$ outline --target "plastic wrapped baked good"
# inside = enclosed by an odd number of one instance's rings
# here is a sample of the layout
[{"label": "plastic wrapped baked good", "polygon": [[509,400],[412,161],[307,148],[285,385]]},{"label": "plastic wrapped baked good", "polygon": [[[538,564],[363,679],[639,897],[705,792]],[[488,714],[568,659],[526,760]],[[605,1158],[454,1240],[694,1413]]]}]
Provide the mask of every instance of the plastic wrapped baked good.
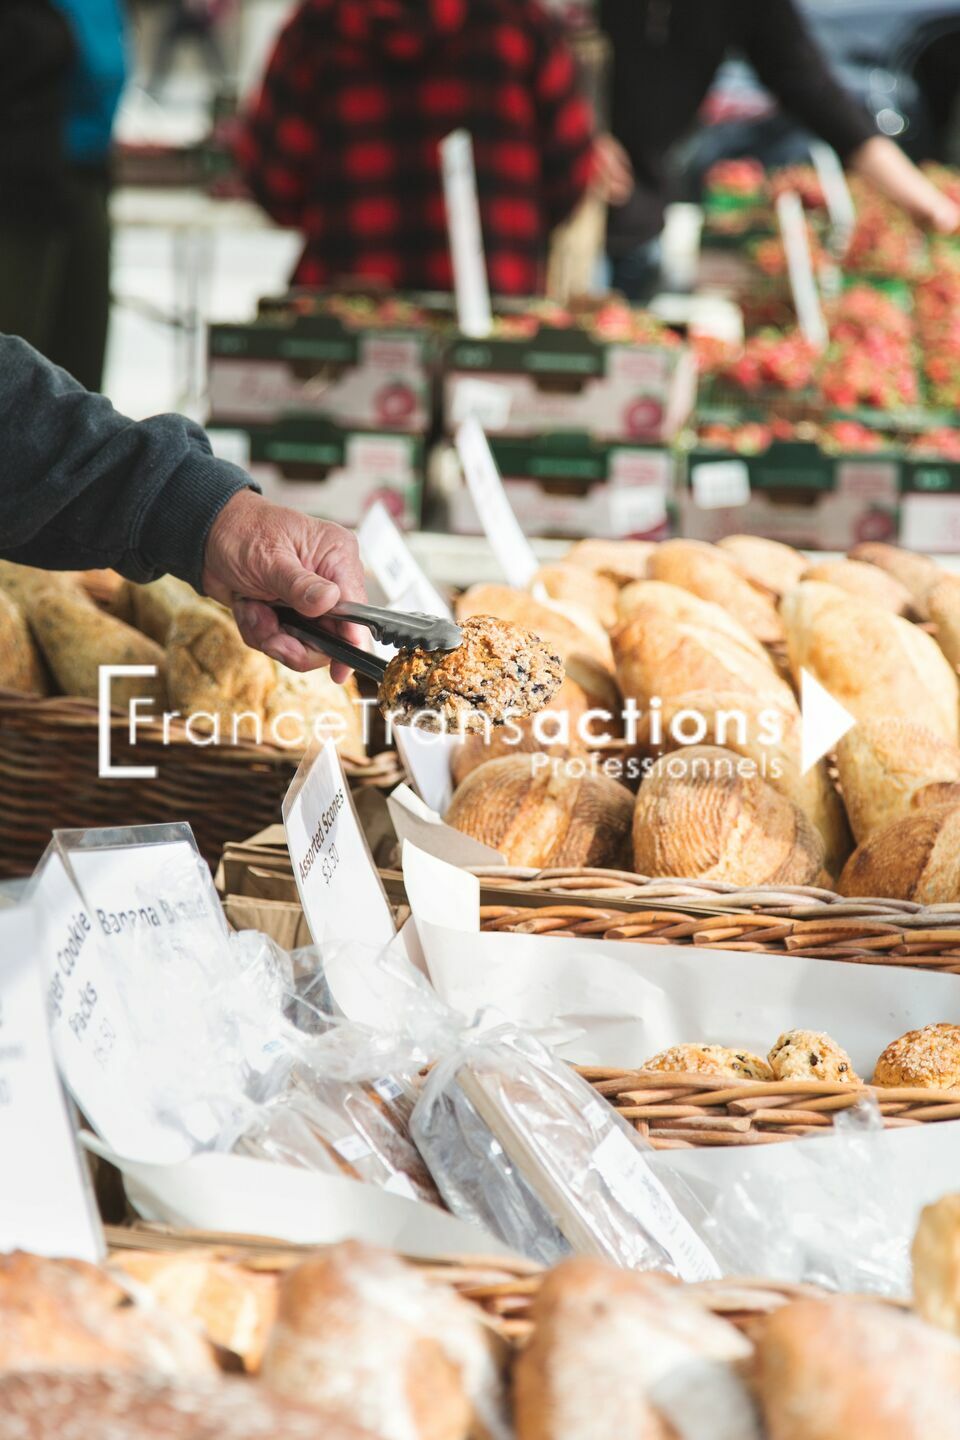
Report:
[{"label": "plastic wrapped baked good", "polygon": [[626,1268],[671,1270],[690,1280],[718,1274],[711,1254],[648,1165],[641,1137],[568,1066],[550,1055],[536,1040],[506,1027],[472,1039],[433,1069],[424,1086],[411,1123],[411,1133],[451,1211],[485,1227],[514,1249],[548,1265],[575,1251],[605,1257]]}]

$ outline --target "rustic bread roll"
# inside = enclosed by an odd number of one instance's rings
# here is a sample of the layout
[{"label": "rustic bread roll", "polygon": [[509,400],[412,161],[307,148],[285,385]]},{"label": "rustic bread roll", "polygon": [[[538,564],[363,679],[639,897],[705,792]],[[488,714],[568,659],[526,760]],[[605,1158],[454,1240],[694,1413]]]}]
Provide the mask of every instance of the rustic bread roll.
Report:
[{"label": "rustic bread roll", "polygon": [[759,590],[775,597],[780,597],[800,580],[809,563],[806,557],[789,545],[752,535],[734,535],[720,539],[717,543],[727,557],[731,559],[738,571]]},{"label": "rustic bread roll", "polygon": [[131,627],[98,609],[79,588],[54,585],[44,590],[36,588],[27,603],[31,628],[57,685],[65,694],[96,700],[99,696],[99,670],[104,665],[139,665],[156,667],[156,676],[114,677],[111,682],[111,701],[113,708],[127,710],[131,700],[138,697],[149,698],[159,710],[166,702],[165,669],[166,659],[163,649]]},{"label": "rustic bread roll", "polygon": [[960,689],[956,675],[932,638],[915,625],[832,586],[806,580],[785,596],[781,606],[793,674],[799,680],[801,669],[805,668],[860,721],[882,717],[921,721],[943,739],[956,745],[960,731]]},{"label": "rustic bread roll", "polygon": [[914,1307],[920,1318],[931,1324],[960,1336],[960,1194],[951,1194],[926,1207],[921,1214],[912,1249]]},{"label": "rustic bread roll", "polygon": [[[230,736],[236,717],[249,717],[241,721],[237,718],[238,734],[255,739],[257,723],[262,724],[268,696],[275,683],[274,663],[265,655],[246,646],[232,616],[226,611],[200,603],[184,606],[177,611],[169,634],[167,648],[167,674],[170,697],[175,708],[186,716],[197,715],[219,722],[223,736]],[[211,722],[201,717],[195,722],[198,729],[212,729]]]},{"label": "rustic bread roll", "polygon": [[[208,606],[213,613],[221,609],[211,601],[204,600],[191,586],[171,575],[167,575],[144,586],[127,581],[125,603],[130,623],[161,645],[166,645],[177,613],[185,606]],[[120,613],[113,605],[114,613]]]},{"label": "rustic bread roll", "polygon": [[748,648],[717,630],[692,623],[644,614],[620,628],[613,636],[618,678],[623,695],[645,710],[653,697],[665,699],[701,692],[743,693],[762,706],[772,705],[788,714],[799,711],[792,688],[778,676],[771,665]]},{"label": "rustic bread roll", "polygon": [[700,599],[690,591],[661,581],[650,580],[631,583],[619,592],[618,621],[621,626],[645,617],[656,617],[700,627],[706,631],[717,631],[750,651],[763,663],[772,667],[768,653],[752,634],[721,606]]},{"label": "rustic bread roll", "polygon": [[864,542],[854,547],[848,554],[848,559],[873,565],[884,571],[902,584],[910,593],[917,616],[922,620],[929,619],[928,600],[929,592],[945,573],[932,558],[881,542]]},{"label": "rustic bread roll", "polygon": [[[326,667],[308,672],[296,672],[272,660],[274,682],[266,695],[264,708],[265,736],[268,741],[291,745],[294,754],[308,747],[314,739],[321,741],[331,738],[337,742],[341,756],[359,763],[365,759],[364,718],[359,689],[353,675],[342,685],[334,683]],[[305,735],[305,744],[299,744],[301,734]]]},{"label": "rustic bread roll", "polygon": [[448,824],[501,852],[509,864],[545,868],[574,866],[619,868],[624,860],[630,829],[633,801],[627,789],[602,775],[581,774],[585,762],[542,761],[539,757],[518,755],[488,762],[472,772],[458,788],[445,818]]},{"label": "rustic bread roll", "polygon": [[927,605],[930,618],[936,626],[936,640],[950,664],[956,669],[960,666],[960,574],[945,574],[928,590]]},{"label": "rustic bread roll", "polygon": [[841,788],[855,838],[859,843],[876,830],[910,813],[915,795],[934,782],[960,782],[960,748],[943,740],[921,724],[901,719],[877,718],[859,723],[838,743],[837,758]]},{"label": "rustic bread roll", "polygon": [[542,586],[548,597],[555,602],[572,603],[585,609],[605,630],[613,629],[617,618],[618,585],[608,577],[572,564],[558,563],[542,566],[534,577],[531,588]]},{"label": "rustic bread roll", "polygon": [[649,560],[656,548],[656,542],[625,540],[586,539],[577,542],[565,556],[563,562],[612,579],[616,585],[623,585],[646,577]]},{"label": "rustic bread roll", "polygon": [[40,656],[23,612],[20,607],[7,592],[0,590],[0,689],[7,689],[26,694],[43,695],[49,693],[49,685]]},{"label": "rustic bread roll", "polygon": [[951,806],[960,805],[960,782],[944,781],[939,781],[924,785],[911,796],[910,806],[911,812],[933,806]]},{"label": "rustic bread roll", "polygon": [[317,1409],[287,1401],[243,1380],[170,1383],[155,1376],[117,1374],[67,1375],[57,1372],[0,1375],[0,1432],[6,1440],[378,1440],[373,1434],[318,1413]]},{"label": "rustic bread roll", "polygon": [[892,575],[875,566],[856,560],[820,561],[806,570],[803,579],[831,584],[857,598],[877,605],[898,615],[912,617],[915,612],[912,597],[908,589]]},{"label": "rustic bread roll", "polygon": [[960,1410],[960,1341],[880,1303],[845,1297],[797,1300],[774,1312],[758,1334],[757,1386],[769,1440],[951,1440],[957,1433],[957,1417]]},{"label": "rustic bread roll", "polygon": [[912,1030],[889,1044],[878,1059],[874,1074],[874,1083],[880,1086],[913,1086],[952,1089],[960,1088],[960,1026],[949,1023],[939,1023]]},{"label": "rustic bread roll", "polygon": [[674,1046],[660,1052],[643,1063],[641,1069],[668,1072],[685,1072],[770,1082],[774,1077],[769,1063],[748,1051],[709,1044],[688,1044]]},{"label": "rustic bread roll", "polygon": [[182,1325],[164,1311],[131,1305],[127,1293],[104,1272],[85,1262],[54,1260],[16,1252],[0,1256],[0,1372],[34,1370],[131,1370],[173,1375],[200,1376],[217,1372],[211,1349],[194,1329]]},{"label": "rustic bread roll", "polygon": [[821,839],[803,812],[759,777],[740,774],[745,762],[733,752],[710,746],[695,746],[661,758],[641,785],[633,818],[634,865],[639,874],[720,880],[743,886],[774,884],[808,885],[815,882],[823,869],[824,851]]},{"label": "rustic bread roll", "polygon": [[704,600],[719,604],[763,644],[774,643],[783,639],[783,629],[774,604],[742,576],[729,556],[714,546],[694,540],[672,540],[659,546],[649,562],[648,573],[650,578],[674,584],[690,591]]},{"label": "rustic bread roll", "polygon": [[869,834],[849,858],[836,887],[841,895],[852,897],[904,899],[923,904],[954,902],[960,899],[960,806],[942,805],[922,808]]},{"label": "rustic bread roll", "polygon": [[[582,688],[566,676],[553,699],[537,716],[514,721],[503,727],[492,730],[489,736],[469,735],[453,754],[450,771],[456,787],[476,768],[490,760],[523,754],[544,753],[558,759],[584,754],[588,746],[579,724],[589,708],[587,697]],[[611,717],[611,726],[602,726],[615,736],[619,717]]]},{"label": "rustic bread roll", "polygon": [[291,1271],[281,1280],[277,1320],[262,1364],[262,1379],[273,1391],[317,1406],[333,1419],[365,1426],[382,1440],[464,1440],[506,1436],[498,1349],[477,1312],[449,1288],[434,1286],[394,1255],[354,1242],[337,1245]]},{"label": "rustic bread roll", "polygon": [[855,1070],[848,1054],[825,1033],[806,1030],[791,1030],[781,1035],[767,1057],[774,1076],[778,1080],[794,1079],[827,1081],[835,1083],[858,1085],[862,1083]]},{"label": "rustic bread roll", "polygon": [[171,1253],[140,1251],[121,1251],[112,1258],[111,1267],[148,1292],[166,1313],[199,1328],[210,1342],[240,1357],[248,1374],[258,1371],[268,1335],[275,1319],[277,1302],[277,1275],[227,1263],[211,1253],[198,1250]]},{"label": "rustic bread roll", "polygon": [[75,580],[90,598],[120,618],[130,621],[130,615],[123,613],[125,601],[124,597],[129,582],[115,570],[106,568],[76,571]]},{"label": "rustic bread roll", "polygon": [[546,1276],[533,1304],[534,1333],[519,1355],[515,1370],[515,1419],[517,1440],[672,1440],[681,1436],[710,1436],[712,1440],[755,1440],[759,1433],[754,1407],[736,1369],[750,1359],[752,1346],[732,1325],[709,1314],[679,1287],[662,1277],[614,1268],[598,1260],[580,1257],[563,1262]]}]

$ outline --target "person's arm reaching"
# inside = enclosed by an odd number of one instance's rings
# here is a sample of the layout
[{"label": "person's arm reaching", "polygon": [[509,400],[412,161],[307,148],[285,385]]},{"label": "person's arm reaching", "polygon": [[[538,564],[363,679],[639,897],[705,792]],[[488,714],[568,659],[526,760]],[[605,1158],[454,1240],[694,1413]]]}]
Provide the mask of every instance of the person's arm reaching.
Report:
[{"label": "person's arm reaching", "polygon": [[[269,504],[257,494],[252,480],[241,469],[213,457],[205,433],[183,417],[168,414],[137,423],[117,413],[104,397],[91,394],[20,339],[0,335],[0,558],[48,569],[112,568],[140,583],[170,572],[234,608],[245,641],[296,669],[314,668],[319,656],[281,632],[266,602],[282,602],[313,618],[326,614],[341,599],[356,601],[366,598],[355,537],[345,530]],[[363,634],[354,627],[342,627],[347,639],[362,644]],[[344,678],[346,668],[334,666],[334,678]]]},{"label": "person's arm reaching", "polygon": [[960,226],[960,210],[934,187],[891,140],[876,133],[875,125],[858,101],[838,83],[793,0],[742,0],[745,26],[744,42],[747,55],[762,81],[786,109],[835,149],[845,165],[865,177],[920,224],[944,231],[952,231]]},{"label": "person's arm reaching", "polygon": [[322,45],[310,32],[309,17],[299,10],[281,32],[268,65],[259,94],[250,112],[244,118],[236,145],[236,159],[248,187],[262,208],[280,225],[296,227],[302,223],[303,211],[317,174],[321,141],[314,122],[318,96],[323,94]]}]

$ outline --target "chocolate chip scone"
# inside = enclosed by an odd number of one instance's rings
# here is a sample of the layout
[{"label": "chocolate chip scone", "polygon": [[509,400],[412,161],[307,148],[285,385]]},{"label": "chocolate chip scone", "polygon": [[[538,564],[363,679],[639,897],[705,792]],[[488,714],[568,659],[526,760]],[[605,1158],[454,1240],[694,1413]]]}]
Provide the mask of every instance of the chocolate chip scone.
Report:
[{"label": "chocolate chip scone", "polygon": [[489,726],[502,725],[509,719],[533,714],[546,707],[565,677],[562,662],[535,634],[489,616],[468,618],[462,625],[463,641],[454,652],[402,650],[389,662],[379,693],[380,709],[396,724],[414,724],[422,730],[452,733],[485,732]]}]

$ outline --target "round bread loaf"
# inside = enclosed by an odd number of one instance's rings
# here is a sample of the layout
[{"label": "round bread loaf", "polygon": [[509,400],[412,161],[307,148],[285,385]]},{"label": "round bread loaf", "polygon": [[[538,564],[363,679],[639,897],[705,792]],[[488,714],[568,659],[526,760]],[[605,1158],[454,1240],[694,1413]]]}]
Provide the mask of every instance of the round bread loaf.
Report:
[{"label": "round bread loaf", "polygon": [[955,902],[960,898],[960,805],[936,805],[920,809],[869,834],[853,853],[843,870],[837,887],[841,896],[902,899],[924,904]]},{"label": "round bread loaf", "polygon": [[774,1076],[778,1080],[793,1079],[827,1081],[836,1083],[858,1085],[862,1083],[855,1071],[849,1055],[825,1033],[806,1030],[791,1030],[781,1035],[767,1057]]},{"label": "round bread loaf", "polygon": [[[542,753],[560,759],[583,754],[587,751],[587,741],[580,723],[589,708],[585,691],[568,677],[563,682],[548,706],[536,716],[513,721],[502,727],[493,729],[489,735],[468,735],[454,751],[451,760],[451,774],[456,787],[482,763],[514,755]],[[609,727],[603,726],[615,736],[619,717],[613,716]]]},{"label": "round bread loaf", "polygon": [[623,786],[605,776],[585,773],[585,761],[543,761],[541,757],[517,755],[487,762],[471,772],[456,791],[446,817],[447,823],[502,853],[509,864],[539,868],[584,867],[621,868],[626,857],[634,798]]},{"label": "round bread loaf", "polygon": [[773,1080],[773,1073],[768,1063],[750,1052],[716,1045],[688,1043],[670,1047],[644,1062],[642,1069],[666,1072],[686,1072],[762,1081]]},{"label": "round bread loaf", "polygon": [[534,577],[531,588],[542,586],[548,597],[555,602],[571,603],[583,608],[607,631],[616,625],[619,588],[609,577],[573,564],[557,563],[542,566]]},{"label": "round bread loaf", "polygon": [[889,1044],[879,1058],[874,1071],[874,1084],[887,1087],[912,1086],[927,1088],[960,1089],[960,1025],[939,1022],[908,1032]]},{"label": "round bread loaf", "polygon": [[957,676],[933,639],[919,627],[868,602],[858,600],[834,586],[806,580],[786,595],[780,609],[786,629],[790,664],[798,683],[802,668],[807,670],[861,722],[881,716],[914,721],[918,719],[943,739],[956,745],[960,731],[960,689]]},{"label": "round bread loaf", "polygon": [[927,603],[930,618],[936,626],[936,640],[950,664],[956,669],[960,666],[960,575],[944,574],[928,591]]},{"label": "round bread loaf", "polygon": [[738,571],[758,589],[775,597],[780,597],[800,580],[809,563],[806,557],[788,545],[753,535],[732,535],[718,540],[718,547],[732,560]]},{"label": "round bread loaf", "polygon": [[912,596],[905,586],[892,575],[876,566],[854,560],[820,561],[808,569],[802,578],[807,581],[817,581],[833,585],[856,597],[902,616],[912,616],[914,612]]},{"label": "round bread loaf", "polygon": [[577,542],[564,557],[563,562],[610,578],[618,585],[624,585],[646,577],[649,560],[656,548],[655,542],[624,540],[607,540],[591,538]]},{"label": "round bread loaf", "polygon": [[619,592],[618,625],[623,626],[643,618],[660,618],[699,627],[704,631],[720,633],[752,653],[764,664],[772,666],[768,653],[747,629],[719,605],[700,599],[690,591],[662,581],[649,580],[631,583]]},{"label": "round bread loaf", "polygon": [[[960,782],[960,747],[947,742],[919,723],[896,718],[878,718],[861,722],[845,735],[837,747],[837,762],[844,801],[855,838],[860,842],[873,832],[910,813],[915,795],[936,782]],[[933,797],[928,795],[925,803],[930,803]]]},{"label": "round bread loaf", "polygon": [[879,542],[862,542],[849,551],[848,559],[873,565],[883,570],[903,585],[911,595],[916,616],[923,621],[929,619],[928,598],[932,588],[945,573],[932,558],[902,548]]},{"label": "round bread loaf", "polygon": [[634,865],[639,874],[719,880],[742,886],[774,884],[809,885],[820,879],[824,863],[824,843],[801,809],[750,770],[751,762],[728,750],[710,746],[695,746],[660,758],[640,787],[633,819]]},{"label": "round bread loaf", "polygon": [[674,584],[691,591],[702,599],[720,605],[763,644],[774,643],[783,639],[783,628],[775,607],[771,600],[755,588],[738,570],[732,558],[715,546],[692,540],[672,540],[658,546],[650,560],[648,568],[649,578]]}]

